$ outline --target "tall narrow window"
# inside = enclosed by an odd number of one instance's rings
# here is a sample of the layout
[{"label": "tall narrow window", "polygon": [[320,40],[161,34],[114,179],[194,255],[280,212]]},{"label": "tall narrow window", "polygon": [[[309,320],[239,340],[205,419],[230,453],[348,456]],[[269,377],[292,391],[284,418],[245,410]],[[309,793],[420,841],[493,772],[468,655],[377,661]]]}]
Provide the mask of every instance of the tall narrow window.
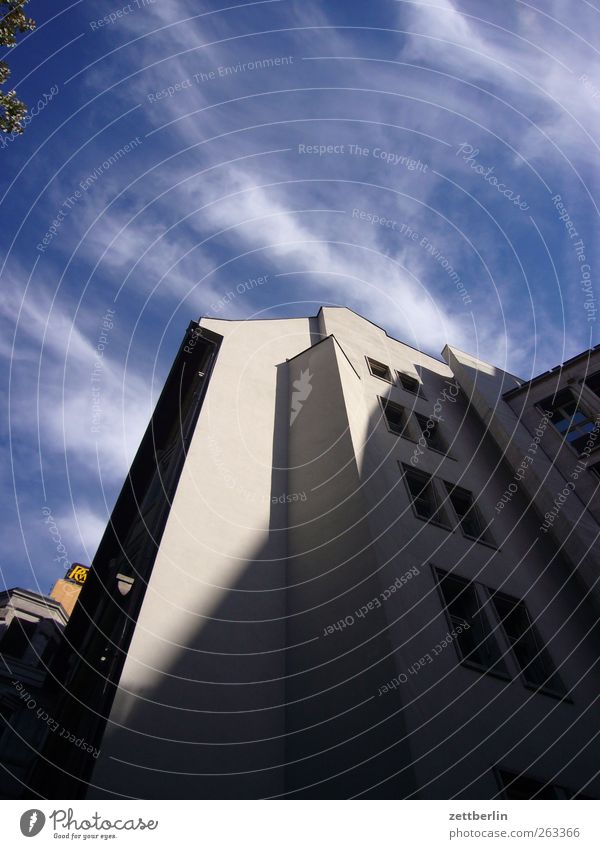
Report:
[{"label": "tall narrow window", "polygon": [[386,365],[371,358],[367,357],[367,362],[372,375],[391,383],[392,381],[392,376],[390,368]]},{"label": "tall narrow window", "polygon": [[445,483],[451,503],[456,514],[463,534],[471,538],[491,544],[493,544],[493,539],[489,531],[486,527],[480,512],[476,504],[472,493],[468,490],[445,481]]},{"label": "tall narrow window", "polygon": [[382,398],[381,401],[387,425],[390,430],[397,435],[409,435],[405,432],[407,429],[407,418],[403,407],[387,399]]},{"label": "tall narrow window", "polygon": [[551,412],[550,420],[556,429],[578,453],[582,451],[591,433],[597,429],[593,418],[587,412],[569,389],[564,389],[552,397],[546,399],[538,405],[543,409]]},{"label": "tall narrow window", "polygon": [[565,687],[535,627],[532,623],[525,602],[502,593],[497,592],[492,594],[492,602],[512,649],[513,654],[527,683],[538,688],[547,689],[559,694],[565,694]]},{"label": "tall narrow window", "polygon": [[406,465],[403,465],[404,477],[414,510],[419,518],[448,526],[447,519],[442,507],[431,476]]},{"label": "tall narrow window", "polygon": [[423,398],[425,397],[421,387],[420,381],[415,377],[405,372],[398,372],[398,376],[401,384],[404,389]]},{"label": "tall narrow window", "polygon": [[438,423],[432,419],[422,415],[415,413],[415,417],[429,448],[445,453],[446,451],[446,445],[440,434]]},{"label": "tall narrow window", "polygon": [[454,641],[459,657],[463,661],[474,664],[488,671],[506,674],[507,670],[501,656],[501,652],[497,639],[492,631],[488,617],[480,601],[475,583],[437,569],[435,571],[443,600],[447,617],[451,628],[458,634]]}]

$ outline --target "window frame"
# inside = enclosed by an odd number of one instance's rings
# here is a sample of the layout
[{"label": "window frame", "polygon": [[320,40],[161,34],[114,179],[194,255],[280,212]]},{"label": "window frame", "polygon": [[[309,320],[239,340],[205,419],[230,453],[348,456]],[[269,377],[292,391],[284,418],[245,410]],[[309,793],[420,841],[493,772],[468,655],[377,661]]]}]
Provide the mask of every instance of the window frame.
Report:
[{"label": "window frame", "polygon": [[[428,450],[434,451],[444,456],[448,456],[448,447],[444,438],[440,434],[439,422],[435,422],[430,416],[426,416],[413,410],[413,413],[420,431],[420,436],[422,435],[426,441]],[[433,422],[433,430],[439,437],[441,444],[445,447],[439,448],[430,444],[425,434],[426,427],[424,428],[420,420],[424,420],[426,426],[429,421]]]},{"label": "window frame", "polygon": [[[561,700],[572,701],[568,695],[568,688],[563,680],[546,643],[542,637],[525,600],[509,594],[501,590],[494,590],[487,588],[490,598],[491,608],[499,624],[522,683],[529,689]],[[521,606],[525,611],[529,624],[529,630],[537,651],[535,657],[541,663],[549,663],[553,671],[551,675],[546,677],[545,683],[539,685],[527,678],[527,672],[523,668],[514,647],[517,641],[513,642],[505,624],[506,616],[502,617],[494,602],[496,597],[507,601],[511,603],[516,602],[516,606]],[[551,678],[556,678],[563,689],[553,687],[549,682]],[[531,666],[531,661],[527,666]]]},{"label": "window frame", "polygon": [[[409,499],[413,512],[416,518],[427,523],[443,529],[452,533],[453,528],[449,521],[446,508],[437,488],[435,476],[414,467],[399,460],[398,461]],[[408,474],[414,474],[416,477],[427,478],[427,483],[433,493],[436,510],[434,515],[442,517],[439,519],[426,517],[418,514],[415,504],[415,499],[408,483]],[[421,492],[426,488],[423,486]]]},{"label": "window frame", "polygon": [[[489,524],[486,524],[484,516],[478,504],[473,492],[462,486],[443,479],[443,482],[447,493],[447,497],[457,521],[458,527],[465,538],[478,542],[496,550],[499,550],[489,529]],[[465,516],[472,514],[476,519],[482,530],[478,537],[473,535],[464,530],[461,517],[456,508],[452,498],[452,494],[455,490],[461,492],[466,493],[471,499],[471,507],[466,511]]]},{"label": "window frame", "polygon": [[463,655],[458,639],[453,641],[456,655],[460,665],[477,672],[491,676],[507,682],[513,681],[515,677],[511,672],[510,665],[505,661],[509,655],[508,646],[504,646],[504,635],[490,615],[487,594],[481,591],[487,589],[484,585],[478,582],[440,568],[430,563],[434,581],[442,607],[442,611],[451,631],[455,627],[443,592],[441,574],[464,584],[464,587],[472,587],[479,607],[478,613],[483,617],[486,640],[494,641],[498,654],[498,659],[491,667]]},{"label": "window frame", "polygon": [[[427,401],[427,399],[422,387],[422,383],[418,376],[406,371],[396,369],[396,378],[399,383],[401,388],[415,396]],[[416,383],[416,388],[410,388],[404,385],[402,380],[403,376]]]},{"label": "window frame", "polygon": [[[409,440],[415,442],[411,432],[410,416],[405,407],[389,398],[382,396],[378,396],[384,422],[389,432],[395,436],[404,438]],[[400,410],[404,421],[403,431],[399,433],[392,428],[386,414],[386,408],[388,404]]]},{"label": "window frame", "polygon": [[[536,407],[545,414],[551,410],[550,423],[553,427],[555,432],[563,444],[567,445],[577,457],[582,457],[582,452],[567,438],[571,433],[578,432],[581,425],[591,424],[595,426],[589,431],[584,431],[575,439],[587,439],[596,430],[600,434],[600,430],[596,423],[596,416],[590,410],[585,400],[570,386],[565,386],[553,394],[536,403]],[[569,416],[564,409],[564,403],[556,403],[556,398],[567,393],[575,405],[576,409],[584,418],[583,422],[573,423],[574,416]],[[568,422],[565,430],[561,431],[557,425],[552,419],[555,411],[560,411],[563,417],[561,421]],[[598,440],[591,453],[600,448],[600,437]]]},{"label": "window frame", "polygon": [[[370,374],[374,377],[392,385],[394,385],[393,374],[390,366],[377,360],[372,357],[365,355],[365,356]],[[372,368],[372,364],[385,368],[389,377],[384,377],[380,375],[375,373]]]},{"label": "window frame", "polygon": [[[439,577],[441,575],[449,576],[467,585],[472,585],[482,613],[489,627],[488,635],[496,642],[504,670],[489,668],[475,661],[463,658],[459,650],[458,641],[454,641],[456,653],[461,664],[468,668],[508,681],[520,682],[525,688],[535,693],[548,696],[571,704],[570,689],[564,681],[548,647],[534,621],[525,600],[500,590],[496,590],[481,582],[441,568],[430,563],[434,580],[447,622],[453,627]],[[521,665],[514,651],[512,642],[504,624],[504,620],[499,614],[494,603],[494,595],[507,598],[520,604],[525,608],[536,642],[548,659],[563,688],[562,692],[547,685],[539,685],[529,682],[524,676]]]}]

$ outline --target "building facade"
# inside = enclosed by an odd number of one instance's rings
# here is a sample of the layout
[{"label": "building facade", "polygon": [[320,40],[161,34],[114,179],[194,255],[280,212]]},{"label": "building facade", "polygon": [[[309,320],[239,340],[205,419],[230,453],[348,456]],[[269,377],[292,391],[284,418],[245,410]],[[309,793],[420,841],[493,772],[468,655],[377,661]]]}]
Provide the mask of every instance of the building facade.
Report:
[{"label": "building facade", "polygon": [[529,382],[451,347],[438,360],[388,336],[384,330],[346,308],[322,308],[314,318],[234,321],[206,318],[189,326],[66,633],[70,647],[57,661],[53,698],[62,722],[100,751],[94,758],[53,737],[29,779],[34,792],[56,798],[507,798],[598,796],[598,730],[599,501],[600,349],[594,349]]},{"label": "building facade", "polygon": [[82,588],[87,578],[90,568],[78,563],[73,563],[67,571],[65,577],[57,580],[51,589],[50,596],[61,603],[68,616],[70,616],[78,600]]},{"label": "building facade", "polygon": [[68,616],[60,602],[54,598],[20,588],[13,588],[0,593],[0,799],[20,798],[29,789],[26,779],[43,745],[48,726],[43,716],[49,717],[45,688],[48,666],[59,645]]}]

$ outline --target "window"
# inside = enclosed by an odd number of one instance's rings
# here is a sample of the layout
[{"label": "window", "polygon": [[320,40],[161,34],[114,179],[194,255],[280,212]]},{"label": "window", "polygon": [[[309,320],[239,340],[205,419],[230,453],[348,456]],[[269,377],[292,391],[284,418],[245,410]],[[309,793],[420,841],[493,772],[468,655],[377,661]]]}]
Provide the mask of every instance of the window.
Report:
[{"label": "window", "polygon": [[579,453],[583,450],[590,434],[596,430],[594,419],[587,414],[573,394],[568,388],[559,392],[555,396],[548,398],[541,402],[539,406],[545,410],[551,412],[550,420],[559,433],[564,436],[565,440]]},{"label": "window", "polygon": [[565,687],[556,670],[548,652],[544,646],[536,629],[532,623],[526,606],[523,601],[496,591],[492,596],[492,602],[509,642],[524,679],[530,685],[538,688],[550,690],[558,694],[565,694]]},{"label": "window", "polygon": [[20,619],[18,616],[14,616],[8,628],[4,633],[0,643],[0,652],[16,658],[22,658],[30,644],[38,623]]},{"label": "window", "polygon": [[438,423],[432,419],[422,415],[415,413],[420,429],[426,441],[429,448],[445,453],[446,451],[446,445],[440,434]]},{"label": "window", "polygon": [[464,662],[507,677],[511,674],[508,666],[502,658],[503,646],[508,645],[517,667],[525,682],[537,690],[561,697],[566,694],[566,690],[549,654],[532,622],[525,603],[521,600],[500,592],[490,590],[478,583],[434,567],[436,578],[449,624],[456,634],[454,642],[460,659]]},{"label": "window", "polygon": [[589,470],[599,477],[600,477],[600,462],[597,462],[589,466]]},{"label": "window", "polygon": [[593,374],[588,376],[584,379],[584,383],[600,398],[600,371]]},{"label": "window", "polygon": [[392,381],[392,376],[390,368],[386,365],[367,357],[367,361],[371,374],[379,378],[387,381],[391,383]]},{"label": "window", "polygon": [[506,675],[507,671],[498,642],[492,631],[488,617],[482,605],[476,584],[436,568],[435,573],[446,613],[451,630],[458,632],[454,642],[460,660],[469,664],[474,664],[486,670]]},{"label": "window", "polygon": [[491,544],[493,544],[493,539],[485,526],[484,522],[471,492],[461,487],[445,482],[449,497],[460,524],[463,534],[471,538]]},{"label": "window", "polygon": [[423,398],[425,397],[422,391],[420,382],[416,377],[404,372],[398,372],[398,376],[401,384],[404,389]]},{"label": "window", "polygon": [[407,418],[403,407],[387,399],[381,398],[381,402],[387,425],[390,431],[400,436],[409,434],[405,433],[407,427]]},{"label": "window", "polygon": [[435,522],[448,527],[447,519],[441,507],[440,501],[431,476],[408,466],[403,465],[404,476],[413,507],[418,517],[425,520]]},{"label": "window", "polygon": [[517,774],[504,769],[498,769],[497,772],[503,792],[504,798],[517,800],[534,799],[567,799],[572,798],[572,794],[562,787],[556,784],[546,783],[525,774]]}]

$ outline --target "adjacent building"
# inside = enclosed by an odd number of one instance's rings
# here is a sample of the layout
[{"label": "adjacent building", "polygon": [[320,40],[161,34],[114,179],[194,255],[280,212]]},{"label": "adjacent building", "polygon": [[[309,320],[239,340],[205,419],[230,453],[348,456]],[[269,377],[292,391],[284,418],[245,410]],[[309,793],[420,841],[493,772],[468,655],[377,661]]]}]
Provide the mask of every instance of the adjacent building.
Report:
[{"label": "adjacent building", "polygon": [[78,600],[82,588],[87,578],[89,571],[89,567],[79,563],[72,563],[64,578],[58,579],[53,586],[51,591],[50,596],[60,602],[67,613],[70,616]]},{"label": "adjacent building", "polygon": [[28,791],[27,776],[38,755],[48,729],[47,723],[41,719],[46,711],[47,703],[44,687],[49,663],[58,647],[68,616],[60,602],[51,597],[20,588],[14,588],[0,593],[0,798],[18,798]]},{"label": "adjacent building", "polygon": [[598,797],[599,572],[600,348],[595,348],[529,382],[449,346],[439,360],[392,338],[384,330],[346,308],[322,308],[315,317],[249,321],[206,318],[189,326],[66,631],[67,642],[54,667],[52,697],[59,720],[99,755],[52,735],[29,779],[33,791],[52,798],[543,798]]}]

